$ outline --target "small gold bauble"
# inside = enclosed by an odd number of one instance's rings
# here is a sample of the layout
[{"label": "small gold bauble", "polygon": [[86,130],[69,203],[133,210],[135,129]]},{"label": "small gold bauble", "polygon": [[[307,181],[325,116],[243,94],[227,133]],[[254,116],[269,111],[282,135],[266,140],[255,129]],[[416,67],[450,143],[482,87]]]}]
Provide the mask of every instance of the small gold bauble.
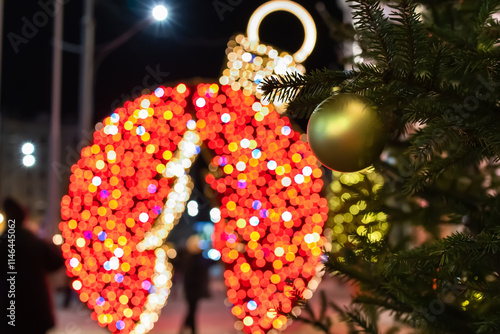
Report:
[{"label": "small gold bauble", "polygon": [[308,124],[307,133],[309,144],[314,154],[322,164],[333,170],[341,172],[351,172],[358,171],[370,166],[381,153],[386,140],[384,127],[379,117],[370,105],[370,101],[366,98],[356,94],[346,93],[332,96],[323,101],[312,114]]}]

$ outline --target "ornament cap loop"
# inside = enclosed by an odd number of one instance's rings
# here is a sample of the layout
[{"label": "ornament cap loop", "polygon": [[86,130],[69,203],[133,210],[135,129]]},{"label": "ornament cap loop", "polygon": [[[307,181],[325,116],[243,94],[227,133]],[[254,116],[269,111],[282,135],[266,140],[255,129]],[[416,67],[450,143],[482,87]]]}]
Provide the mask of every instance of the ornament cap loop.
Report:
[{"label": "ornament cap loop", "polygon": [[247,36],[250,42],[259,42],[258,30],[263,19],[269,14],[276,11],[286,11],[295,15],[303,24],[305,35],[304,41],[301,47],[293,56],[296,62],[303,62],[308,57],[315,47],[317,34],[315,23],[308,11],[298,4],[292,1],[284,0],[279,1],[271,1],[264,4],[257,8],[250,18],[247,29]]}]

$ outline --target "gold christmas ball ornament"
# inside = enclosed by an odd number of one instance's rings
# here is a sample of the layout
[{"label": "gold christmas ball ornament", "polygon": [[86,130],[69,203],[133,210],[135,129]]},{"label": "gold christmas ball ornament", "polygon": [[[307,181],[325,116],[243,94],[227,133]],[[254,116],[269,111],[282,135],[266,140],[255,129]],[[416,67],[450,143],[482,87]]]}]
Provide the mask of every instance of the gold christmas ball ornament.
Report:
[{"label": "gold christmas ball ornament", "polygon": [[367,98],[356,94],[346,93],[332,96],[323,101],[312,114],[308,124],[307,133],[309,144],[314,154],[322,164],[333,170],[341,172],[353,172],[367,168],[378,158],[382,151],[386,140],[384,127],[380,119]]}]

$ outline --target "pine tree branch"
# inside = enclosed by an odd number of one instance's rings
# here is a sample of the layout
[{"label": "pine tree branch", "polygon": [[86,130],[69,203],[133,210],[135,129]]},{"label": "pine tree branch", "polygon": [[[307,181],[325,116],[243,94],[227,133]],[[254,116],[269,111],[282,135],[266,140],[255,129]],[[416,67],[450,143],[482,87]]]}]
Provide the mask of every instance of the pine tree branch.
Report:
[{"label": "pine tree branch", "polygon": [[350,322],[354,322],[357,325],[363,329],[356,332],[359,333],[380,334],[377,327],[376,322],[366,316],[360,309],[355,307],[350,308],[346,308],[345,314],[348,318]]},{"label": "pine tree branch", "polygon": [[299,73],[290,73],[285,75],[275,76],[271,76],[264,79],[260,87],[263,92],[264,99],[268,100],[272,102],[278,100],[284,102],[292,101],[287,108],[287,114],[293,117],[300,118],[309,118],[314,108],[322,101],[333,94],[333,88],[341,85],[347,80],[353,80],[358,74],[358,72],[352,71],[337,71],[333,72],[326,69],[322,71],[318,70],[312,71],[309,75],[305,76]]},{"label": "pine tree branch", "polygon": [[325,269],[329,272],[338,272],[338,276],[345,278],[349,280],[360,282],[368,286],[372,286],[374,287],[378,285],[373,276],[367,275],[363,272],[358,270],[351,265],[340,261],[332,254],[329,254],[328,260],[325,264]]},{"label": "pine tree branch", "polygon": [[[399,273],[407,272],[414,276],[416,272],[427,273],[437,276],[436,268],[450,265],[454,267],[455,275],[451,274],[450,277],[463,274],[463,270],[467,269],[471,263],[480,262],[482,258],[489,256],[497,256],[500,252],[500,235],[497,233],[482,233],[476,237],[463,233],[454,233],[450,237],[437,241],[430,246],[417,248],[413,250],[399,252],[393,255],[384,263],[383,270],[383,275],[387,277],[393,277]],[[438,275],[443,275],[444,271],[440,271]],[[484,271],[489,271],[486,267]]]},{"label": "pine tree branch", "polygon": [[491,16],[497,12],[500,6],[500,0],[485,0],[487,1],[482,1],[479,7],[474,26],[475,26],[475,31],[478,37],[481,35],[485,28],[489,25]]},{"label": "pine tree branch", "polygon": [[408,307],[404,304],[398,303],[388,298],[383,298],[372,297],[365,295],[358,295],[353,301],[353,303],[358,304],[368,304],[383,308],[383,309],[393,311],[399,314],[412,312],[413,310],[412,308]]},{"label": "pine tree branch", "polygon": [[[390,160],[379,162],[388,166],[381,171],[405,177],[387,178],[383,191],[376,194],[385,206],[379,209],[388,214],[389,231],[381,243],[370,243],[365,235],[358,235],[356,221],[344,225],[345,240],[341,250],[329,255],[325,268],[330,273],[359,284],[362,294],[355,299],[358,308],[341,313],[369,333],[376,332],[376,328],[370,327],[373,312],[385,309],[393,310],[398,318],[416,327],[423,323],[426,333],[452,333],[456,334],[497,333],[500,320],[500,276],[500,196],[487,196],[500,191],[500,178],[497,174],[498,166],[491,163],[500,159],[500,91],[497,86],[500,81],[500,46],[500,25],[490,17],[497,10],[500,0],[464,0],[459,2],[448,0],[423,0],[429,11],[436,14],[432,23],[423,21],[416,12],[416,0],[397,0],[389,20],[382,12],[379,2],[374,0],[351,0],[350,4],[358,21],[356,28],[364,54],[375,60],[375,64],[360,64],[351,72],[314,72],[302,78],[285,77],[276,81],[266,92],[273,97],[280,95],[280,90],[287,91],[283,96],[292,98],[288,113],[308,118],[314,107],[323,99],[334,93],[352,92],[369,98],[392,134],[387,150]],[[435,232],[426,245],[407,250],[406,238],[411,238],[407,228],[411,223]],[[443,222],[461,224],[465,231],[441,240],[437,232]],[[429,305],[438,301],[443,305],[438,313],[432,313]],[[349,206],[362,197],[354,196],[342,204]],[[357,194],[356,189],[345,185],[345,193]],[[403,164],[412,168],[404,174],[400,169]],[[417,199],[425,200],[427,207],[423,206]],[[402,183],[406,192],[399,192]],[[482,293],[481,300],[473,296]],[[373,225],[369,223],[362,226],[369,228]],[[452,294],[453,300],[447,299],[447,295]]]},{"label": "pine tree branch", "polygon": [[393,20],[401,24],[394,24],[394,41],[396,50],[396,56],[399,61],[398,67],[401,66],[403,75],[411,79],[415,74],[420,75],[420,64],[424,62],[425,54],[425,50],[429,47],[428,42],[424,34],[425,30],[421,21],[420,15],[416,13],[416,4],[410,0],[401,0],[396,4],[388,4],[393,10],[391,17]]},{"label": "pine tree branch", "polygon": [[326,69],[322,71],[318,70],[311,72],[307,77],[297,72],[293,72],[283,75],[266,77],[261,83],[260,88],[263,92],[264,98],[273,101],[278,99],[285,102],[295,99],[300,92],[304,95],[313,95],[327,92],[327,93],[331,94],[333,88],[345,80],[353,77],[356,73],[348,71],[337,71],[333,72]]},{"label": "pine tree branch", "polygon": [[353,10],[352,15],[356,30],[359,35],[359,40],[362,48],[366,50],[367,54],[377,60],[379,65],[391,70],[393,69],[393,62],[394,58],[392,50],[389,46],[393,44],[393,26],[389,23],[388,19],[384,14],[379,1],[369,0],[347,0]]},{"label": "pine tree branch", "polygon": [[263,97],[267,100],[272,102],[279,99],[281,101],[286,102],[294,99],[298,92],[303,86],[307,84],[308,78],[298,72],[291,72],[283,75],[277,76],[270,76],[265,78],[262,82],[259,87],[263,92]]}]

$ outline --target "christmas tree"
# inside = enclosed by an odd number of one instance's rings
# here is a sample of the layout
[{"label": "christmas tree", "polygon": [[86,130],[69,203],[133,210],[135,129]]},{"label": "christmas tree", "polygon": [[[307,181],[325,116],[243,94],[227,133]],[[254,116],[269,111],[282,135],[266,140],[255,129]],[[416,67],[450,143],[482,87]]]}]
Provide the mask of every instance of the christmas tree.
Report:
[{"label": "christmas tree", "polygon": [[[342,71],[316,70],[304,76],[296,73],[267,78],[262,87],[267,97],[272,100],[278,95],[289,102],[287,113],[292,118],[308,120],[319,103],[333,95],[356,94],[367,98],[383,123],[387,137],[384,151],[371,169],[356,173],[332,173],[328,193],[330,216],[324,234],[332,241],[326,252],[325,271],[355,283],[360,289],[347,309],[336,306],[335,301],[325,297],[321,314],[308,320],[327,333],[332,321],[325,314],[325,309],[331,306],[341,313],[350,324],[351,332],[378,333],[377,319],[381,312],[391,311],[398,321],[423,333],[500,333],[500,164],[500,24],[493,16],[500,8],[500,0],[430,0],[420,1],[398,0],[386,4],[371,0],[348,1],[353,12],[354,30],[352,34],[362,50],[351,70]],[[425,236],[419,241],[414,240],[416,233]]]}]

